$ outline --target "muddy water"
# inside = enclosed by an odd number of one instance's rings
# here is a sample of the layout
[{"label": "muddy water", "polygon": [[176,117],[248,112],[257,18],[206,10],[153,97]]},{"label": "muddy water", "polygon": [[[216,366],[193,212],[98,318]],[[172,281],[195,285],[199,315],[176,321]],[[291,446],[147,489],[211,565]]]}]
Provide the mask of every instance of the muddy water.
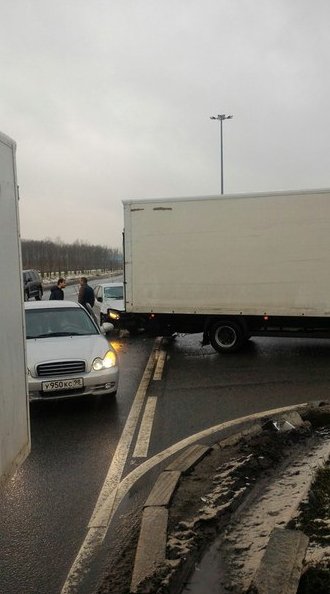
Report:
[{"label": "muddy water", "polygon": [[218,538],[207,551],[181,594],[242,594],[249,586],[256,570],[259,565],[272,530],[276,527],[285,527],[288,522],[295,514],[300,503],[307,495],[316,471],[330,456],[330,438],[328,434],[319,436],[317,443],[312,446],[300,446],[290,459],[276,470],[270,479],[263,481],[251,494],[239,513],[234,514],[231,523],[227,526],[225,534]]},{"label": "muddy water", "polygon": [[226,565],[221,552],[221,543],[220,539],[212,544],[206,553],[198,566],[196,566],[194,572],[182,593],[191,594],[225,594],[229,591],[223,587],[224,578],[226,571]]}]

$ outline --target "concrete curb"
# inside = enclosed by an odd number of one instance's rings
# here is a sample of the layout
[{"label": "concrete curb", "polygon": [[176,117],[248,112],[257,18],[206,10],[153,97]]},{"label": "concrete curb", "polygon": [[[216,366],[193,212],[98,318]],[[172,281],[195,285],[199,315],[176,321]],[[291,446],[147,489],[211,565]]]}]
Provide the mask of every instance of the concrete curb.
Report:
[{"label": "concrete curb", "polygon": [[131,593],[136,592],[138,586],[146,576],[150,576],[157,568],[161,564],[165,562],[167,535],[168,507],[177,485],[182,475],[189,471],[210,451],[210,447],[197,444],[190,447],[179,455],[159,476],[143,508],[141,528],[136,554],[131,584]]},{"label": "concrete curb", "polygon": [[[163,565],[166,559],[168,508],[181,476],[191,471],[210,451],[214,446],[205,446],[198,443],[189,447],[176,458],[159,476],[143,508],[141,527],[136,553],[130,589],[131,594],[136,593],[139,585],[145,578],[151,576],[159,566]],[[237,444],[243,437],[252,436],[262,431],[261,423],[254,423],[251,427],[224,439],[218,442],[218,447],[223,448]]]},{"label": "concrete curb", "polygon": [[298,530],[291,530],[280,528],[275,528],[272,532],[262,560],[247,594],[296,594],[300,579],[304,560],[309,541],[309,539],[305,534]]},{"label": "concrete curb", "polygon": [[[275,431],[288,431],[293,428],[297,428],[305,423],[300,414],[304,415],[304,411],[316,405],[312,403],[304,406],[299,405],[291,411],[272,416],[267,413],[257,421],[252,421],[250,426],[221,440],[210,446],[206,446],[198,443],[187,448],[173,461],[166,468],[159,476],[143,507],[142,519],[131,582],[130,593],[134,594],[138,592],[151,592],[148,585],[157,571],[161,573],[165,566],[179,567],[176,560],[170,561],[167,557],[167,549],[171,544],[167,537],[169,513],[168,509],[175,491],[183,475],[189,473],[214,448],[224,448],[237,445],[243,438],[251,438],[259,434],[266,428]],[[288,592],[293,594],[295,585],[299,581],[302,565],[308,542],[303,534],[296,531],[282,530],[280,534],[276,532],[270,542],[269,548],[255,577],[256,581],[251,584],[251,593],[270,594],[281,594],[278,588],[279,582],[274,581],[278,585],[272,590],[264,590],[264,583],[268,580],[273,581],[272,571],[276,562],[276,555],[282,555],[279,551],[280,543],[286,543],[286,563],[282,568],[286,576],[285,580],[290,579],[292,586]],[[216,512],[216,518],[220,519],[224,514],[234,512],[246,498],[247,493],[246,489],[241,489],[235,496],[233,500],[219,507]],[[181,592],[184,582],[190,573],[196,559],[187,559],[185,563],[186,567],[175,579],[176,583],[173,592]],[[225,470],[221,472],[221,481],[225,482],[229,471]],[[215,516],[204,515],[199,517],[203,521],[212,520]],[[187,525],[188,532],[194,529]],[[288,533],[293,531],[294,535]]]}]

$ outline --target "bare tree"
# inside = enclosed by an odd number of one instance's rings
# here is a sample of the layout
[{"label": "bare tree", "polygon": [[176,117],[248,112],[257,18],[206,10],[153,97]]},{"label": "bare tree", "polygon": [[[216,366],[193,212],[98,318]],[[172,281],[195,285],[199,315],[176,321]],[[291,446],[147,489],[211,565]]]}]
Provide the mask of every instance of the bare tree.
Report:
[{"label": "bare tree", "polygon": [[59,238],[54,241],[49,239],[41,240],[21,240],[23,268],[27,269],[31,268],[39,270],[43,276],[47,276],[71,272],[85,274],[97,270],[104,272],[114,270],[118,270],[122,268],[122,255],[118,248],[109,248],[105,246],[93,245],[78,240],[71,244],[63,243]]}]

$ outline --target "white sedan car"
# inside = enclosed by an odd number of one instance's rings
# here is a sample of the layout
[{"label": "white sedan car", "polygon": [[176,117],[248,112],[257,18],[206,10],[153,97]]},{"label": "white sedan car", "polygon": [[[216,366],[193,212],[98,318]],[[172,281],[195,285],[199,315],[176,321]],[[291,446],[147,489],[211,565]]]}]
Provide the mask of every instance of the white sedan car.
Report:
[{"label": "white sedan car", "polygon": [[25,311],[27,347],[28,384],[30,400],[42,400],[61,399],[81,396],[115,394],[118,386],[119,372],[116,353],[102,333],[110,329],[111,323],[100,329],[96,323],[83,307],[76,303],[68,301],[41,301],[39,302],[25,302]]},{"label": "white sedan car", "polygon": [[95,301],[94,308],[98,313],[99,315],[100,325],[107,321],[112,323],[116,327],[118,321],[120,317],[120,313],[125,310],[123,288],[123,282],[113,282],[109,283],[105,283],[97,285],[94,290],[95,296]]}]

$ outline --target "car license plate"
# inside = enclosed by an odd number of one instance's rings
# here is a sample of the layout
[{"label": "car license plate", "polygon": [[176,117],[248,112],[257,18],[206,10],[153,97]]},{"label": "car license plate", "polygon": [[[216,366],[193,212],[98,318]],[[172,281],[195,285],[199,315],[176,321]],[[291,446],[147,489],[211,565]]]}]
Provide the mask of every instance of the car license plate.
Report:
[{"label": "car license plate", "polygon": [[83,387],[83,378],[69,378],[71,379],[58,380],[54,380],[42,382],[42,390],[45,392],[76,389]]}]

